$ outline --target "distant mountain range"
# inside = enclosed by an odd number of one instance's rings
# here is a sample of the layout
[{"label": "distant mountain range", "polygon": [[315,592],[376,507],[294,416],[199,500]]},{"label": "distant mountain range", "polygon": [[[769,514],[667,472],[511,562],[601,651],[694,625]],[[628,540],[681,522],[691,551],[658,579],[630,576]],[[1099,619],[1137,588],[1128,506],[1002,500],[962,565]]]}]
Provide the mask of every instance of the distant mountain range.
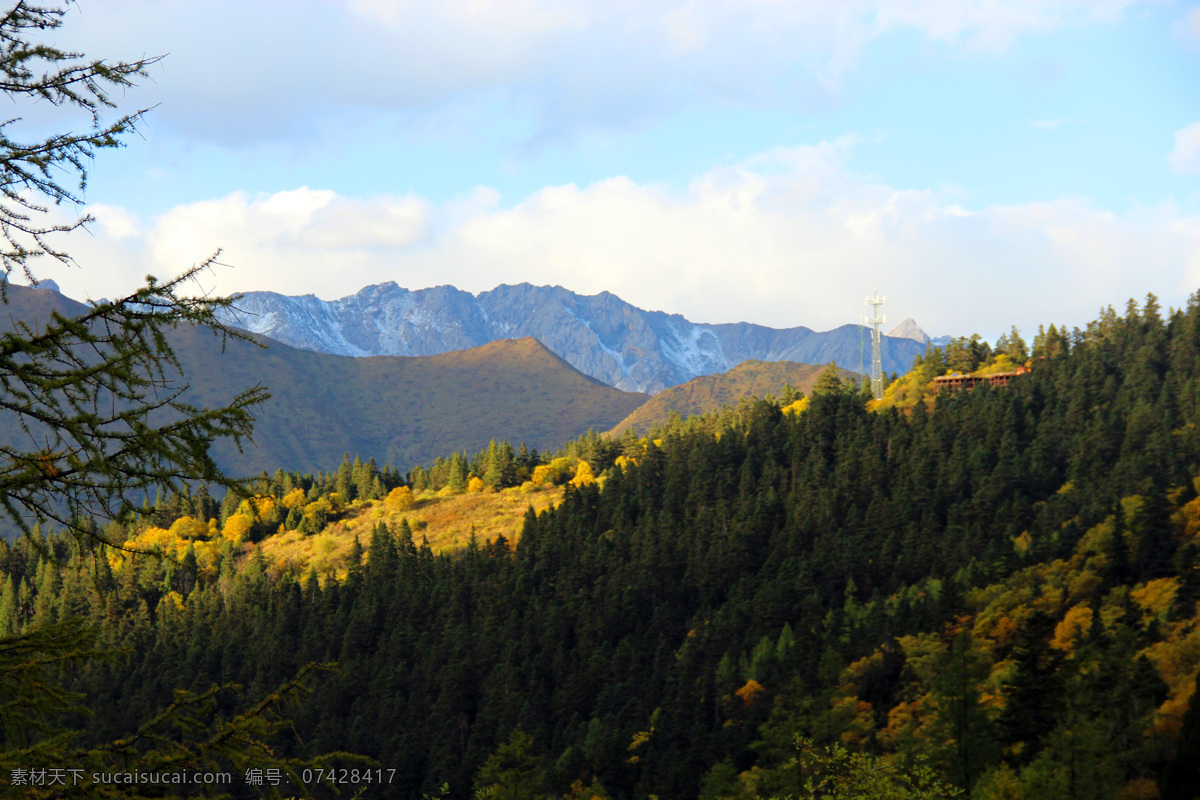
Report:
[{"label": "distant mountain range", "polygon": [[[777,329],[747,323],[699,324],[678,315],[640,309],[607,292],[587,297],[559,287],[538,287],[528,284],[506,285],[475,295],[448,285],[412,291],[390,282],[366,287],[356,294],[328,302],[311,295],[295,297],[269,292],[246,292],[231,323],[303,350],[358,357],[382,355],[426,356],[475,347],[500,339],[534,337],[583,373],[618,389],[653,394],[700,376],[725,372],[745,360],[790,361],[821,365],[832,361],[851,370],[870,363],[870,337],[860,325],[846,325],[824,333],[804,327]],[[914,323],[896,335],[883,337],[882,358],[884,372],[906,372],[929,338]]]},{"label": "distant mountain range", "polygon": [[[225,404],[240,391],[260,383],[269,388],[272,397],[256,409],[255,439],[240,452],[227,442],[218,442],[214,450],[219,464],[230,474],[247,476],[280,468],[305,472],[335,468],[345,453],[388,462],[403,470],[458,450],[477,451],[494,438],[549,451],[592,428],[606,431],[648,399],[646,395],[620,391],[584,375],[532,338],[491,342],[480,347],[428,357],[351,358],[307,351],[264,339],[265,348],[245,341],[229,341],[224,353],[216,336],[190,326],[181,326],[168,335],[184,369],[181,381],[191,385],[183,399],[208,408]],[[8,285],[8,303],[0,306],[0,329],[20,320],[35,327],[49,321],[52,311],[71,317],[84,313],[86,307],[53,291]],[[20,446],[27,441],[12,415],[0,414],[0,440]]]},{"label": "distant mountain range", "polygon": [[[556,287],[504,286],[477,296],[448,287],[409,292],[386,283],[334,302],[253,292],[241,300],[243,327],[262,333],[266,349],[235,340],[223,355],[214,337],[184,326],[171,335],[191,387],[187,399],[199,405],[224,404],[239,390],[262,382],[273,397],[257,411],[256,440],[243,453],[219,443],[218,460],[227,471],[245,475],[281,467],[309,472],[337,465],[343,453],[377,458],[404,469],[462,449],[476,450],[493,437],[548,450],[590,429],[610,431],[648,400],[647,395],[614,389],[612,384],[660,389],[684,384],[624,423],[640,429],[675,409],[685,416],[735,402],[746,393],[778,392],[786,380],[803,391],[821,368],[798,364],[741,364],[744,353],[764,353],[757,361],[801,361],[858,366],[858,326],[848,326],[823,334],[803,328],[777,330],[749,324],[699,325],[676,315],[642,311],[607,293],[586,298]],[[75,317],[87,309],[44,283],[39,290],[10,284],[0,328],[20,319],[30,324],[48,321],[52,311]],[[904,322],[897,336],[884,338],[884,369],[902,370],[923,347],[920,328]],[[388,348],[433,355],[350,357]],[[0,438],[16,442],[17,431],[0,417]],[[487,339],[498,330],[520,339]]]}]

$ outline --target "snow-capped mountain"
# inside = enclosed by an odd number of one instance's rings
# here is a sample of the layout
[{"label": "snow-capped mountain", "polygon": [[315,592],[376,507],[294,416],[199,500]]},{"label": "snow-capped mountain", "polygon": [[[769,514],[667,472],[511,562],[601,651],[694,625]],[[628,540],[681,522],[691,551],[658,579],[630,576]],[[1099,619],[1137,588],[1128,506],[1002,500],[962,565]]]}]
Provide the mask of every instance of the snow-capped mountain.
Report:
[{"label": "snow-capped mountain", "polygon": [[887,336],[910,339],[922,344],[943,347],[950,343],[953,337],[948,336],[930,337],[912,318],[908,318],[887,333]]},{"label": "snow-capped mountain", "polygon": [[[478,346],[494,340],[532,336],[585,374],[622,390],[653,393],[699,376],[723,372],[748,359],[818,363],[833,361],[848,369],[858,369],[864,354],[869,364],[870,344],[859,325],[848,325],[823,333],[804,327],[777,329],[747,323],[698,324],[677,315],[640,309],[607,292],[592,296],[579,295],[559,287],[537,287],[529,284],[503,285],[476,296],[448,285],[411,291],[390,282],[366,287],[352,296],[326,302],[311,295],[296,297],[267,292],[247,292],[238,303],[231,323],[297,348],[350,356],[395,355],[431,355]],[[912,338],[883,337],[883,369],[904,372],[925,346]]]}]

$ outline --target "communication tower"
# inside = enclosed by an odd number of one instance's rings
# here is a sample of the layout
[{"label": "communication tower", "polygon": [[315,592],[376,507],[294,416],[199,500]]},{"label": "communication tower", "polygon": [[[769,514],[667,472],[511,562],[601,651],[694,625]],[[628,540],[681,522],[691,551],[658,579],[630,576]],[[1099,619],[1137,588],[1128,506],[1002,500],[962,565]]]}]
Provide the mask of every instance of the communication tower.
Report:
[{"label": "communication tower", "polygon": [[869,378],[865,366],[865,348],[864,341],[865,328],[867,316],[860,314],[859,370],[858,371],[861,377],[860,391],[866,392],[868,388],[868,384]]},{"label": "communication tower", "polygon": [[880,325],[886,322],[886,315],[880,314],[879,309],[885,302],[885,298],[878,295],[877,290],[873,296],[866,298],[866,304],[872,306],[872,312],[870,318],[863,318],[863,323],[872,325],[872,360],[870,374],[870,384],[873,397],[878,400],[883,398],[884,390],[881,351],[881,336]]}]

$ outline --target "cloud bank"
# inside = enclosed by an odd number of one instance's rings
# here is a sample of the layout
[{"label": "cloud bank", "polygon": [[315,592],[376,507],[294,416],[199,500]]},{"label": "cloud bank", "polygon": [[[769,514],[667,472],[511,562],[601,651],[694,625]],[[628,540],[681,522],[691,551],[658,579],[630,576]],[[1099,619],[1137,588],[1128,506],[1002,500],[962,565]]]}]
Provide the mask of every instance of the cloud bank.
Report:
[{"label": "cloud bank", "polygon": [[713,167],[678,192],[617,176],[588,186],[552,185],[508,205],[487,187],[442,205],[412,195],[350,198],[310,187],[254,197],[240,193],[184,205],[148,221],[113,206],[95,208],[92,234],[67,243],[82,268],[45,270],[71,297],[100,296],[118,285],[133,287],[146,272],[169,277],[222,247],[222,267],[206,278],[206,287],[223,292],[266,290],[332,299],[389,279],[411,289],[448,283],[476,293],[504,283],[556,284],[587,295],[608,290],[641,307],[680,313],[699,323],[747,321],[781,327],[803,325],[823,330],[858,320],[864,297],[876,288],[889,297],[889,320],[914,317],[933,334],[978,332],[991,339],[1015,323],[1025,331],[1049,321],[1083,326],[1103,306],[1155,292],[1165,305],[1181,305],[1200,282],[1200,219],[1166,206],[1117,214],[1076,199],[966,209],[952,191],[902,190],[852,172],[845,163],[854,138],[808,146],[776,149],[742,163]]}]

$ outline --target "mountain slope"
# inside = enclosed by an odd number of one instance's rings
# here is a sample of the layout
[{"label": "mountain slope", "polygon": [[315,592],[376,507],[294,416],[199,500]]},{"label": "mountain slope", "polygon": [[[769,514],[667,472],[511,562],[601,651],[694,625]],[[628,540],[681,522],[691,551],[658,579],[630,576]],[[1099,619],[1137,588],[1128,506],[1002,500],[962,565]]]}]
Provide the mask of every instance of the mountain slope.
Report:
[{"label": "mountain slope", "polygon": [[[741,398],[751,395],[762,397],[768,394],[779,395],[786,384],[806,394],[810,394],[817,378],[828,366],[788,362],[769,362],[748,360],[722,374],[699,377],[685,383],[664,390],[636,409],[612,429],[611,435],[618,436],[631,427],[638,435],[644,435],[654,428],[667,422],[672,411],[677,412],[684,418],[717,410],[724,406],[735,406]],[[844,377],[853,379],[858,377],[856,373],[842,370]]]},{"label": "mountain slope", "polygon": [[[621,392],[580,373],[533,338],[496,341],[474,349],[426,357],[388,357],[354,358],[300,350],[265,339],[260,343],[229,341],[222,352],[220,340],[204,330],[182,326],[170,335],[183,369],[183,381],[191,385],[184,398],[201,406],[224,405],[241,389],[260,383],[268,387],[273,396],[256,410],[255,440],[240,453],[225,441],[216,445],[217,461],[230,473],[245,475],[279,468],[313,472],[336,465],[347,452],[404,469],[456,450],[477,450],[494,437],[548,450],[593,428],[606,430],[647,399],[644,395]],[[54,292],[10,285],[3,325],[15,318],[31,323],[48,319],[52,309],[69,316],[82,313],[85,307]],[[17,433],[10,421],[0,420],[0,436],[14,442]]]},{"label": "mountain slope", "polygon": [[[559,287],[536,287],[529,284],[503,285],[476,296],[448,285],[413,291],[388,283],[366,287],[354,295],[327,302],[313,296],[291,297],[269,292],[246,292],[233,323],[300,349],[352,356],[383,355],[430,355],[480,345],[497,339],[533,336],[585,374],[621,389],[654,393],[702,375],[725,372],[746,359],[838,364],[857,368],[864,353],[864,328],[849,324],[825,333],[805,328],[775,329],[747,323],[697,324],[677,315],[640,309],[607,292],[592,296],[579,295]],[[909,338],[883,337],[883,370],[905,372],[925,346]]]},{"label": "mountain slope", "polygon": [[[243,386],[260,380],[272,389],[273,397],[257,414],[255,449],[240,455],[228,445],[217,448],[225,464],[241,474],[279,467],[308,470],[330,467],[346,452],[389,462],[403,469],[428,462],[453,450],[477,450],[493,438],[527,443],[544,451],[592,428],[604,429],[642,403],[646,396],[618,391],[579,373],[534,339],[502,340],[472,349],[425,357],[376,357],[357,359],[303,351],[271,342],[265,351],[237,342],[230,353],[220,354],[212,339],[195,330],[183,332],[193,346],[179,349],[188,376],[225,374],[221,386]],[[203,398],[206,389],[193,379],[193,392]],[[205,402],[221,402],[218,395]]]}]

